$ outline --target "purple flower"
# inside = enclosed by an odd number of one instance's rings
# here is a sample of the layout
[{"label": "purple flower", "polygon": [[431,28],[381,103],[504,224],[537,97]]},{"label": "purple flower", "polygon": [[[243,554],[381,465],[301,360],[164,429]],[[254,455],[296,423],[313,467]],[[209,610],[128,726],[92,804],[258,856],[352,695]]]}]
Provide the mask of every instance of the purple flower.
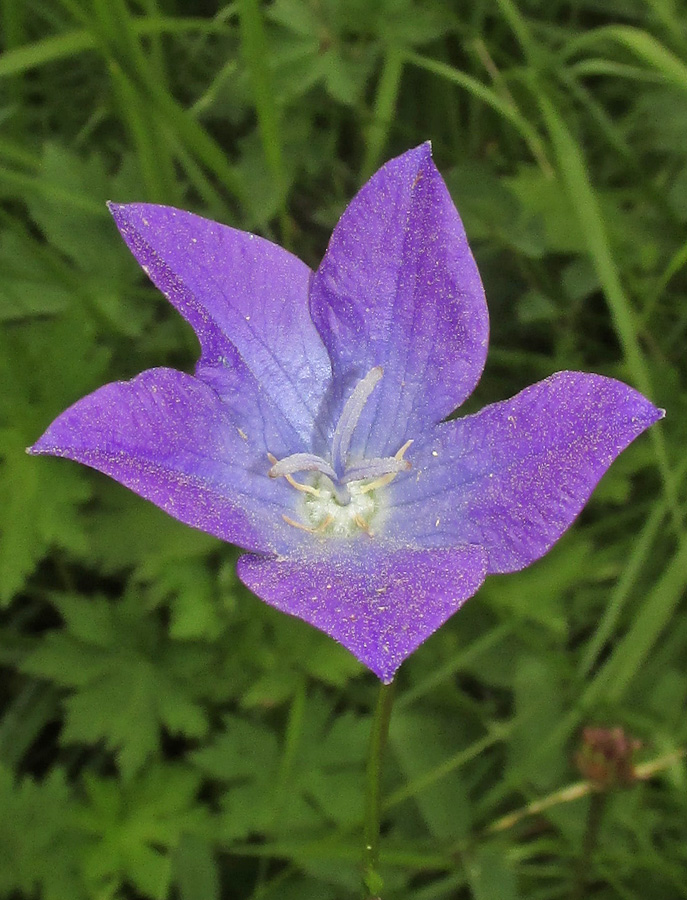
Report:
[{"label": "purple flower", "polygon": [[488,315],[482,285],[457,212],[425,144],[387,163],[359,192],[339,221],[321,265],[315,273],[290,253],[261,238],[171,208],[142,204],[110,207],[125,241],[149,277],[195,329],[203,351],[193,376],[166,367],[149,370],[130,381],[108,384],[64,411],[29,452],[68,457],[106,473],[182,521],[246,549],[237,566],[242,581],[266,602],[315,626],[342,643],[383,681],[390,682],[401,662],[476,592],[487,574],[518,571],[543,555],[572,523],[610,463],[636,437],[664,414],[635,390],[611,378],[564,371],[474,415],[443,421],[473,391],[484,366],[488,340]]}]

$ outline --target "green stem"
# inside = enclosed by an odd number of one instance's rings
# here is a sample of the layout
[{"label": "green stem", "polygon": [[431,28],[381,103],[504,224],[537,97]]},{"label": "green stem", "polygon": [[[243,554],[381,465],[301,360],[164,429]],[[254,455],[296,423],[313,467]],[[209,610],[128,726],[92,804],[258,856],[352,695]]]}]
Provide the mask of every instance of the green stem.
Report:
[{"label": "green stem", "polygon": [[590,879],[590,873],[592,865],[592,858],[598,842],[598,837],[607,802],[607,792],[595,791],[591,795],[581,853],[577,865],[571,896],[571,900],[582,900],[586,895],[587,886]]},{"label": "green stem", "polygon": [[364,872],[365,900],[378,900],[382,885],[382,881],[378,872],[381,807],[381,778],[382,760],[387,740],[394,692],[394,683],[387,685],[381,684],[372,727],[366,771],[366,794],[364,836]]}]

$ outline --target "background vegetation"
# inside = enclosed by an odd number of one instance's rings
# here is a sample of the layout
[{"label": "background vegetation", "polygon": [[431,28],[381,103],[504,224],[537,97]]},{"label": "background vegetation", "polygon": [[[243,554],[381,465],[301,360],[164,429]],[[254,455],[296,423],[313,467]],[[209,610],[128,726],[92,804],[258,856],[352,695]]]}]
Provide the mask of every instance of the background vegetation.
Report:
[{"label": "background vegetation", "polygon": [[[630,382],[669,412],[613,466],[579,521],[548,557],[520,575],[495,577],[401,669],[386,767],[383,850],[387,900],[527,900],[578,897],[668,900],[687,896],[686,783],[687,616],[679,606],[687,580],[685,347],[687,324],[687,11],[679,0],[244,0],[2,0],[0,78],[0,597],[4,608],[0,638],[0,897],[58,900],[125,898],[339,900],[358,896],[363,762],[377,683],[346,652],[308,626],[274,612],[237,584],[233,548],[181,525],[100,475],[61,460],[27,458],[23,452],[59,411],[99,385],[166,363],[191,371],[198,347],[187,326],[146,281],[117,234],[103,202],[145,200],[177,205],[276,239],[316,266],[337,216],[358,187],[384,160],[428,138],[462,215],[483,275],[492,317],[491,353],[474,405],[510,396],[525,385],[563,367],[602,372]],[[637,782],[591,799],[573,763],[583,726],[621,726],[641,743]]]}]

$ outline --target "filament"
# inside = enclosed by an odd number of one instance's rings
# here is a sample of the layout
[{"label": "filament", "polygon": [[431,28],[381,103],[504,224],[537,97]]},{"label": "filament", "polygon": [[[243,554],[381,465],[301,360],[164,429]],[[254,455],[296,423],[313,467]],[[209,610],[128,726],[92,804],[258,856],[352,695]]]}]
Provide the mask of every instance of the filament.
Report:
[{"label": "filament", "polygon": [[359,493],[364,494],[382,487],[390,483],[400,471],[407,470],[411,468],[410,462],[403,459],[405,453],[414,441],[408,440],[399,450],[392,459],[406,464],[395,471],[388,472],[375,480],[359,488]]}]

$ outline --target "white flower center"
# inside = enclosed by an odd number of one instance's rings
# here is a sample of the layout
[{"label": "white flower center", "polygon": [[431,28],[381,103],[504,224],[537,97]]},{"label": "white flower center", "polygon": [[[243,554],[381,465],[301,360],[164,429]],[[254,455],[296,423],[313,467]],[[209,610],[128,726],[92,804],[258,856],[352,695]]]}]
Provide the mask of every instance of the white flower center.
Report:
[{"label": "white flower center", "polygon": [[[288,524],[314,534],[350,536],[361,530],[372,536],[374,520],[379,512],[378,492],[401,472],[409,470],[411,465],[403,456],[413,441],[406,442],[394,456],[368,459],[349,464],[348,455],[353,434],[368,399],[383,374],[381,367],[375,367],[357,384],[345,404],[333,435],[330,461],[311,453],[296,453],[280,460],[268,453],[271,464],[269,476],[273,478],[284,477],[291,486],[304,495],[305,523],[283,516]],[[303,483],[294,479],[293,475],[300,472],[317,472],[318,476],[315,484]]]},{"label": "white flower center", "polygon": [[350,501],[346,504],[340,504],[332,487],[328,488],[321,482],[317,489],[318,495],[305,495],[304,509],[308,524],[313,531],[345,537],[353,535],[360,529],[372,534],[379,505],[373,492],[365,492],[361,491],[362,483],[353,482],[349,485]]}]

